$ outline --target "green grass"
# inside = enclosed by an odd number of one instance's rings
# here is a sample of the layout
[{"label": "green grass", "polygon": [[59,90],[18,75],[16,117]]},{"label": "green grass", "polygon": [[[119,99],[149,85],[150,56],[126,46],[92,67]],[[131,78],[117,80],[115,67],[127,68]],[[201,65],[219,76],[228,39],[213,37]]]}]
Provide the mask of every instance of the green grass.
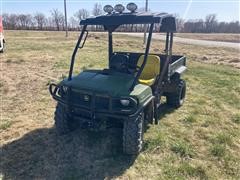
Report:
[{"label": "green grass", "polygon": [[229,134],[223,133],[219,133],[211,140],[213,144],[211,148],[210,147],[210,151],[212,155],[217,157],[222,158],[225,156],[227,149],[227,147],[233,145],[232,139],[233,139],[231,135]]},{"label": "green grass", "polygon": [[213,141],[215,141],[215,143],[229,145],[233,144],[232,143],[232,139],[231,135],[222,133],[219,133],[215,138]]},{"label": "green grass", "polygon": [[5,130],[9,128],[10,126],[11,128],[12,122],[11,121],[2,119],[0,125],[0,130]]},{"label": "green grass", "polygon": [[182,163],[184,164],[180,164],[182,165],[177,169],[180,174],[184,176],[197,177],[195,178],[199,177],[201,179],[207,179],[207,176],[205,171],[201,166],[195,167],[194,167],[188,163]]},{"label": "green grass", "polygon": [[157,134],[155,134],[155,136],[151,139],[149,139],[144,142],[144,146],[143,150],[150,151],[148,152],[153,152],[160,149],[164,146],[165,146],[166,141],[164,136],[161,132]]},{"label": "green grass", "polygon": [[[56,145],[53,133],[32,137],[27,141],[17,146],[13,144],[13,156],[8,148],[10,155],[3,161],[3,165],[10,165],[5,174],[14,174],[23,177],[22,179],[31,179],[28,174],[38,174],[37,178],[50,179],[56,175],[56,168],[61,161],[61,167],[73,166],[68,174],[68,169],[60,169],[67,179],[78,179],[82,176],[91,179],[91,174],[105,174],[105,178],[136,179],[240,179],[240,141],[240,116],[239,112],[240,106],[240,89],[239,82],[240,70],[226,65],[208,64],[199,62],[206,53],[210,59],[221,58],[229,59],[239,57],[239,51],[226,48],[193,46],[180,44],[174,44],[174,54],[186,54],[188,70],[182,78],[186,80],[187,84],[186,101],[182,107],[174,111],[163,112],[159,125],[150,125],[144,136],[144,149],[131,164],[120,155],[113,162],[112,157],[98,157],[98,167],[94,157],[101,153],[101,149],[95,149],[95,144],[100,138],[90,138],[94,142],[84,143],[68,140],[66,147],[60,141],[69,138],[77,139],[81,137],[63,136]],[[5,100],[3,106],[3,118],[4,122],[1,126],[5,138],[3,144],[10,141],[12,137],[21,140],[21,135],[17,136],[18,131],[22,131],[21,134],[27,134],[40,128],[51,128],[53,124],[53,115],[55,106],[47,90],[47,84],[68,75],[68,71],[73,48],[74,48],[78,34],[70,32],[70,37],[66,39],[63,32],[46,32],[6,31],[7,49],[1,60],[4,66],[8,79],[1,81],[1,89],[7,89],[1,92],[11,93],[3,96]],[[84,69],[107,68],[107,37],[100,34],[94,34],[86,43],[84,48],[79,51],[74,69],[75,75]],[[116,35],[114,39],[116,45],[114,50],[136,51],[140,52],[144,50],[141,44],[143,39],[128,36]],[[28,152],[32,147],[35,154],[39,151],[43,166],[34,166],[35,157],[26,162],[26,166],[18,165],[23,169],[19,172],[14,169],[15,161],[11,158],[18,157],[22,157],[22,152]],[[69,155],[60,156],[56,153],[64,147],[67,152],[71,153],[72,149],[68,148],[76,144],[80,153],[73,158]],[[34,144],[34,138],[42,138],[50,141],[44,145]],[[155,39],[151,51],[152,53],[161,48]],[[92,153],[89,161],[84,161],[82,154],[88,152]],[[63,161],[58,157],[66,157],[72,161]],[[49,173],[46,178],[42,173],[43,169]],[[117,172],[112,176],[108,175],[112,171]],[[35,76],[37,72],[46,76]],[[49,156],[50,152],[54,152],[54,157]],[[14,83],[9,83],[9,78],[13,79]],[[42,152],[46,152],[46,157],[42,156]],[[214,54],[221,52],[220,57]],[[11,123],[4,119],[11,119]],[[44,146],[49,147],[41,151]],[[55,159],[50,162],[49,157]],[[26,144],[28,148],[22,149]],[[90,146],[89,150],[84,146]],[[39,149],[34,149],[35,145]],[[38,37],[43,39],[36,39]]]},{"label": "green grass", "polygon": [[191,158],[193,158],[194,154],[194,152],[191,146],[191,145],[188,144],[188,143],[180,141],[178,141],[171,145],[171,150],[175,153],[180,155],[180,157]]},{"label": "green grass", "polygon": [[219,144],[214,144],[211,148],[211,154],[214,156],[219,157],[223,157],[225,155],[226,149],[225,145]]},{"label": "green grass", "polygon": [[234,114],[232,117],[232,121],[237,124],[240,124],[240,114]]},{"label": "green grass", "polygon": [[164,173],[163,179],[176,179],[180,180],[189,179],[208,179],[208,177],[206,173],[206,170],[201,166],[194,166],[187,162],[183,162],[183,163],[177,166],[169,166],[167,165],[165,166],[163,171]]},{"label": "green grass", "polygon": [[187,123],[192,123],[196,122],[196,116],[195,118],[193,114],[190,115],[185,118],[184,119],[183,121]]}]

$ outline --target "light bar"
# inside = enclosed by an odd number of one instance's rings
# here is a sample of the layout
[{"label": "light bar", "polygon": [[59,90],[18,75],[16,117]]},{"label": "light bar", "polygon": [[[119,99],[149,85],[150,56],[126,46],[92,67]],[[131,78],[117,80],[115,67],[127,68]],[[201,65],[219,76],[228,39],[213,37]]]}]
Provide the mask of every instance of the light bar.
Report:
[{"label": "light bar", "polygon": [[133,13],[134,12],[137,10],[137,5],[134,3],[131,3],[127,4],[127,9]]},{"label": "light bar", "polygon": [[111,14],[113,10],[113,7],[110,5],[105,5],[103,9],[106,13]]},{"label": "light bar", "polygon": [[117,4],[116,6],[115,4],[114,10],[117,12],[122,13],[125,9],[125,7],[121,4]]}]

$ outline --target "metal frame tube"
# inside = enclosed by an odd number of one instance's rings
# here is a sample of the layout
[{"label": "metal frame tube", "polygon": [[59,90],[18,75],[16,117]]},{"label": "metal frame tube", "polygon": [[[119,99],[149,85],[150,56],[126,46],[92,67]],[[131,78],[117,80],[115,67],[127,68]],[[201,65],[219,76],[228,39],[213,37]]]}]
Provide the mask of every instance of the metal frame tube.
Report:
[{"label": "metal frame tube", "polygon": [[66,37],[68,37],[68,30],[67,17],[67,11],[66,4],[66,0],[64,0],[64,7],[65,21],[65,25]]},{"label": "metal frame tube", "polygon": [[165,75],[167,73],[168,67],[171,62],[172,58],[172,54],[173,38],[173,32],[170,32],[170,42],[166,55],[166,60],[163,67],[160,75],[158,79],[157,78],[157,83],[156,87],[154,91],[155,96],[156,95],[158,94],[161,87],[162,87],[162,83]]},{"label": "metal frame tube", "polygon": [[144,58],[144,60],[140,68],[140,69],[137,74],[130,89],[131,92],[134,88],[144,68],[146,64],[147,60],[147,55],[148,57],[151,42],[153,29],[154,25],[154,23],[152,23],[149,30],[149,34],[148,36],[146,48]]},{"label": "metal frame tube", "polygon": [[108,33],[109,45],[108,43],[109,49],[109,64],[110,66],[110,61],[113,51],[112,37],[112,31],[109,31]]},{"label": "metal frame tube", "polygon": [[169,32],[167,32],[166,35],[166,41],[165,48],[165,52],[168,53],[169,43]]},{"label": "metal frame tube", "polygon": [[173,32],[171,32],[170,35],[170,40],[169,53],[170,59],[172,55],[173,39]]},{"label": "metal frame tube", "polygon": [[75,59],[75,57],[77,52],[82,39],[87,26],[88,25],[84,25],[81,33],[76,45],[72,55],[70,68],[69,73],[68,79],[69,81],[72,79],[72,75]]}]

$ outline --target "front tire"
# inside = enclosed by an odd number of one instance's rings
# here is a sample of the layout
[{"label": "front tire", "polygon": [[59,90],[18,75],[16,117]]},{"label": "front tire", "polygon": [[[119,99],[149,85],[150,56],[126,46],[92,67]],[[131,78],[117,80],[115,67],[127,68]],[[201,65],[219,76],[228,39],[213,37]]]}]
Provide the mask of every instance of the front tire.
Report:
[{"label": "front tire", "polygon": [[54,121],[55,119],[55,125],[57,132],[59,135],[63,135],[68,133],[72,131],[73,129],[74,131],[74,126],[72,118],[70,116],[69,112],[67,110],[66,106],[65,106],[62,104],[58,103],[56,107]]},{"label": "front tire", "polygon": [[183,105],[185,99],[186,91],[186,83],[185,81],[180,79],[178,83],[177,89],[176,91],[172,93],[168,93],[166,96],[167,102],[167,104],[171,106],[171,107],[178,108]]},{"label": "front tire", "polygon": [[142,149],[143,139],[143,129],[144,117],[144,113],[142,112],[132,118],[130,118],[124,121],[123,132],[123,151],[125,154],[134,155],[138,154]]}]

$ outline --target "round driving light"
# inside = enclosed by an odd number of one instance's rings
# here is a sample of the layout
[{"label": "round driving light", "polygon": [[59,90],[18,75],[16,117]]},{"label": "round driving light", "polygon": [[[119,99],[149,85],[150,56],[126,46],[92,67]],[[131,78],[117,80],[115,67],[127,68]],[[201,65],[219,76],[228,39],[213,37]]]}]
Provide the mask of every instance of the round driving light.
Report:
[{"label": "round driving light", "polygon": [[117,4],[116,6],[115,4],[114,10],[117,12],[122,13],[125,9],[125,7],[121,4]]},{"label": "round driving light", "polygon": [[112,10],[113,12],[113,7],[110,5],[105,5],[103,9],[106,13],[111,14]]},{"label": "round driving light", "polygon": [[124,100],[120,100],[121,104],[121,105],[126,106],[127,106],[131,103],[130,102],[129,100],[122,99]]},{"label": "round driving light", "polygon": [[137,10],[137,5],[134,3],[130,3],[127,5],[127,9],[133,13],[134,12]]},{"label": "round driving light", "polygon": [[89,100],[90,99],[88,95],[84,95],[84,101],[88,102]]}]

